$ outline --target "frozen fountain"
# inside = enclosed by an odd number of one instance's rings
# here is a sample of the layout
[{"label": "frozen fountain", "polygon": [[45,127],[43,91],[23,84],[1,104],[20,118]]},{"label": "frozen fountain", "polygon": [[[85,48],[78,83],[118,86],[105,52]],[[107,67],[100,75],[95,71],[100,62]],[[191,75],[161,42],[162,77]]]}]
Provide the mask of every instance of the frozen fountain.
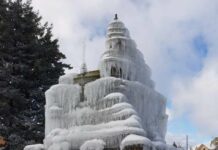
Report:
[{"label": "frozen fountain", "polygon": [[144,61],[143,54],[137,48],[135,43],[131,38],[128,30],[122,22],[115,16],[114,20],[109,25],[107,29],[106,42],[106,49],[101,58],[99,64],[99,70],[87,71],[84,63],[81,74],[68,74],[60,77],[59,84],[53,86],[45,93],[46,97],[45,114],[45,137],[43,145],[30,145],[25,147],[25,150],[88,150],[100,150],[104,149],[113,150],[124,149],[122,150],[138,149],[149,149],[165,150],[174,148],[165,143],[165,137],[167,124],[166,105],[166,99],[154,89],[154,83],[151,79],[151,71]]}]

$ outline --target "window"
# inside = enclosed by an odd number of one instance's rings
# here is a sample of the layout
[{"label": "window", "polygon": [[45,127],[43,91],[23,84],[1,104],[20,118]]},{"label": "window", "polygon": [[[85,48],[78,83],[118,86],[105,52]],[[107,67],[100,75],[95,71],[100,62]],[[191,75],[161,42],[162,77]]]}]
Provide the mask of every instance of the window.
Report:
[{"label": "window", "polygon": [[122,47],[122,43],[120,39],[119,39],[117,43],[118,48],[121,49]]}]

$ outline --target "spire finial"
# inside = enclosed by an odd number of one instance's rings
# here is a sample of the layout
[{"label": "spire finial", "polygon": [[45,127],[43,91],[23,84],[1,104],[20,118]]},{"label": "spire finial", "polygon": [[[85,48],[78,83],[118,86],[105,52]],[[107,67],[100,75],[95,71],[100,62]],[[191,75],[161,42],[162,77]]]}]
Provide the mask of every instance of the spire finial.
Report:
[{"label": "spire finial", "polygon": [[114,20],[118,20],[118,16],[119,15],[115,14]]},{"label": "spire finial", "polygon": [[82,46],[82,60],[84,64],[85,62],[85,58],[86,48],[86,44],[85,39],[82,44],[83,48]]},{"label": "spire finial", "polygon": [[87,72],[87,68],[85,60],[86,44],[84,39],[83,43],[83,47],[82,51],[83,49],[82,54],[82,63],[80,73],[86,73]]}]

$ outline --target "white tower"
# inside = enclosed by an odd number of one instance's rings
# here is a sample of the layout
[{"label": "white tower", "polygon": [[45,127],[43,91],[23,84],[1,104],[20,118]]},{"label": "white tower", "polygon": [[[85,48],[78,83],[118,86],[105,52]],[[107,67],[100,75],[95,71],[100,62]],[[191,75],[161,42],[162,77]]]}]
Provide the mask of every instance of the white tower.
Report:
[{"label": "white tower", "polygon": [[151,74],[150,68],[146,65],[143,58],[143,54],[137,49],[135,42],[131,38],[128,30],[122,22],[118,19],[117,14],[115,14],[115,18],[114,19],[109,25],[107,29],[107,34],[105,46],[106,46],[106,50],[103,54],[101,58],[100,65],[100,71],[101,77],[113,76],[114,77],[121,78],[132,81],[138,81],[148,86],[153,88],[154,86],[153,82],[150,78]]}]

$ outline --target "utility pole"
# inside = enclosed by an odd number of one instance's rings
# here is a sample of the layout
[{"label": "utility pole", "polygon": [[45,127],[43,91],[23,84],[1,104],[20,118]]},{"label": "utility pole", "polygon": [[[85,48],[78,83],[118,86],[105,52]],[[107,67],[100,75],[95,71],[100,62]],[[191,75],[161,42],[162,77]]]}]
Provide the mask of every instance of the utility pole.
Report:
[{"label": "utility pole", "polygon": [[80,100],[81,102],[85,101],[84,91],[84,87],[86,83],[86,82],[84,77],[87,72],[87,68],[85,60],[86,45],[85,40],[84,39],[83,43],[82,56],[82,63],[80,72],[82,76],[82,82],[80,83],[81,89],[81,91],[80,98],[81,96]]},{"label": "utility pole", "polygon": [[188,150],[189,143],[188,142],[188,135],[186,135],[186,150]]}]

